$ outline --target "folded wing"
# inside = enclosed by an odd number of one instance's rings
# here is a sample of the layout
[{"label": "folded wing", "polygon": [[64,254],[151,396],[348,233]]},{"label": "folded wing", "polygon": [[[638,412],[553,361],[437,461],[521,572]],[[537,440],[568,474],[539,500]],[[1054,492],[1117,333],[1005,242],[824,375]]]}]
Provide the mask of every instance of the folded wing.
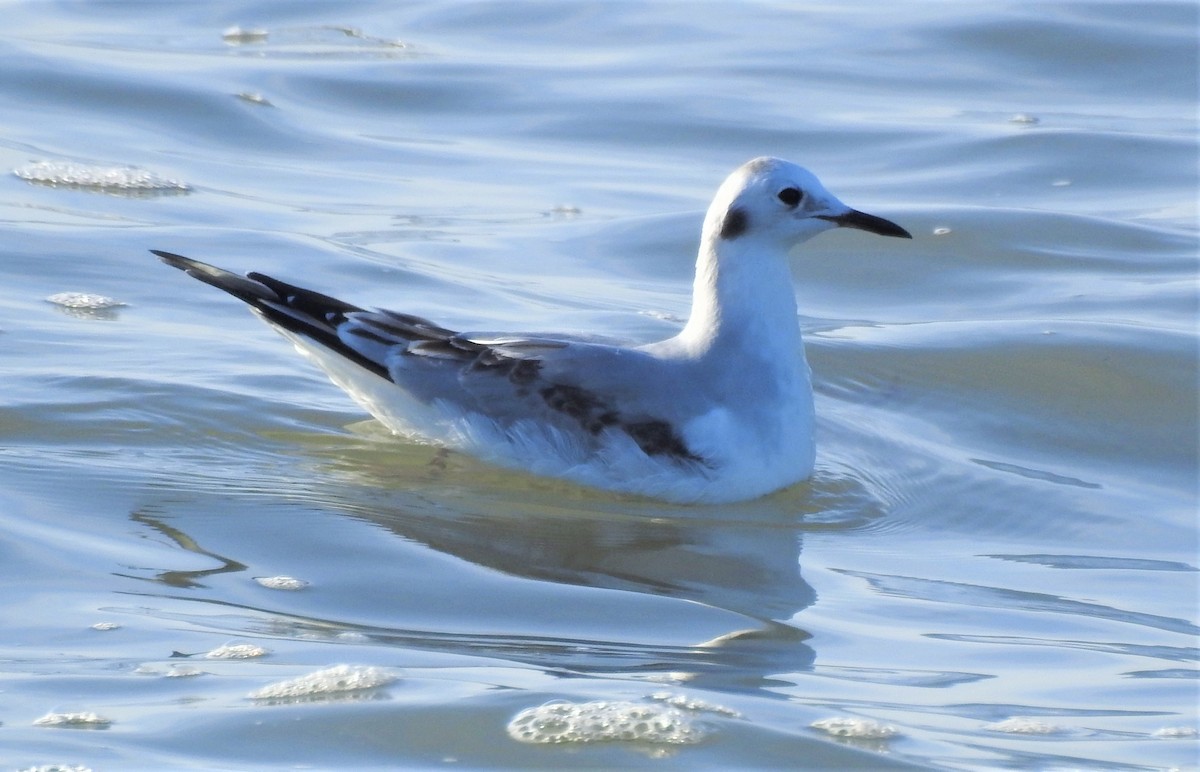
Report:
[{"label": "folded wing", "polygon": [[[613,369],[604,365],[607,358],[622,356],[623,371],[630,372],[630,351],[596,343],[547,337],[458,333],[415,315],[385,310],[370,310],[254,272],[242,276],[177,254],[151,250],[166,263],[247,303],[259,316],[286,333],[312,343],[380,378],[388,380],[422,403],[442,402],[454,405],[458,411],[486,416],[503,428],[528,419],[577,436],[585,444],[598,444],[608,431],[624,432],[646,454],[685,463],[703,462],[685,444],[676,427],[663,417],[670,395],[663,395],[664,405],[631,404],[624,394],[627,390],[607,377]],[[595,374],[590,383],[582,383],[581,373]]]}]

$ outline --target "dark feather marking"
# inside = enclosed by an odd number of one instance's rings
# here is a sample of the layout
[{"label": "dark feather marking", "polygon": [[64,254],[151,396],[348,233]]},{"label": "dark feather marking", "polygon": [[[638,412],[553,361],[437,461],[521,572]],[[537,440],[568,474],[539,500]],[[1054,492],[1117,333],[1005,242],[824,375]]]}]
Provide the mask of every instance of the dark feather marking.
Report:
[{"label": "dark feather marking", "polygon": [[722,239],[729,240],[735,239],[743,234],[747,229],[749,224],[748,220],[748,216],[745,210],[739,207],[734,207],[729,210],[723,218],[719,234]]},{"label": "dark feather marking", "polygon": [[592,393],[577,386],[561,384],[553,384],[540,390],[539,393],[551,409],[561,412],[577,420],[583,428],[592,434],[597,434],[607,426],[617,423],[619,419],[616,413],[611,410]]},{"label": "dark feather marking", "polygon": [[641,422],[622,424],[622,428],[638,445],[648,455],[666,455],[681,459],[698,462],[704,460],[691,452],[669,424],[661,420],[650,420]]},{"label": "dark feather marking", "polygon": [[517,359],[511,360],[512,364],[508,374],[509,380],[519,386],[526,386],[533,382],[540,374],[541,364],[538,360]]},{"label": "dark feather marking", "polygon": [[288,306],[317,317],[329,318],[325,315],[332,313],[339,317],[351,312],[362,311],[363,309],[336,298],[299,287],[256,272],[247,273],[247,278],[265,285],[277,294],[282,302]]},{"label": "dark feather marking", "polygon": [[539,360],[511,356],[495,347],[475,342],[455,334],[445,338],[415,341],[405,350],[405,354],[459,362],[465,364],[464,371],[486,372],[507,378],[516,388],[516,395],[521,398],[528,394],[530,384],[535,382],[540,372],[541,364]]},{"label": "dark feather marking", "polygon": [[538,391],[549,408],[563,413],[577,420],[584,429],[595,436],[606,428],[615,426],[626,432],[647,456],[664,455],[683,461],[702,462],[702,458],[692,453],[670,424],[661,420],[650,420],[634,422],[623,422],[618,412],[612,409],[592,393],[579,387],[555,383]]},{"label": "dark feather marking", "polygon": [[389,381],[393,378],[385,365],[367,357],[347,344],[339,338],[335,329],[313,319],[310,313],[283,304],[266,301],[261,301],[251,304],[253,308],[272,323],[284,329],[311,339],[369,371]]},{"label": "dark feather marking", "polygon": [[483,355],[485,353],[494,351],[491,347],[471,340],[458,335],[454,335],[446,339],[446,342],[452,347],[466,353]]},{"label": "dark feather marking", "polygon": [[392,380],[390,372],[384,364],[368,357],[348,345],[337,336],[337,328],[346,322],[346,314],[363,311],[359,307],[336,298],[281,281],[260,273],[247,273],[247,278],[268,288],[279,297],[280,303],[263,300],[251,304],[270,321],[287,330],[310,338],[367,370],[388,380]]},{"label": "dark feather marking", "polygon": [[467,366],[466,371],[482,371],[505,377],[515,387],[515,395],[521,399],[529,394],[531,385],[537,381],[541,368],[541,361],[534,359],[523,359],[504,356],[490,348],[474,358],[475,359]]}]

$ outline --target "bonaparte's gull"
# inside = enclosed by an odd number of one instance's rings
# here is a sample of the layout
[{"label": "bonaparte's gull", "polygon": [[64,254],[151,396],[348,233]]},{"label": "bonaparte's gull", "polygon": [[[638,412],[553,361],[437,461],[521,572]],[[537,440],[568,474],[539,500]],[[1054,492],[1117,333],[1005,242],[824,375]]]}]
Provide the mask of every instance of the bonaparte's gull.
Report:
[{"label": "bonaparte's gull", "polygon": [[392,431],[467,452],[490,462],[606,489],[686,503],[721,503],[755,498],[807,478],[814,468],[814,417],[810,370],[804,356],[788,259],[789,248],[835,226],[855,228],[886,236],[912,238],[893,222],[849,208],[826,190],[812,172],[787,161],[765,157],[752,160],[733,172],[720,186],[704,220],[689,320],[675,337],[645,345],[625,346],[566,336],[454,332],[418,316],[386,310],[368,310],[255,272],[242,276],[175,254],[153,250],[163,261],[242,300]]}]

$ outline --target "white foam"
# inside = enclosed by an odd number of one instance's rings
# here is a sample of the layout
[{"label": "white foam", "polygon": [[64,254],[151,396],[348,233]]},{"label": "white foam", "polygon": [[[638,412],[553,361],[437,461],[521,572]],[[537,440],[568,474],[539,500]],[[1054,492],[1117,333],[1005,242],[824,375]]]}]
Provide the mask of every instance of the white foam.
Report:
[{"label": "white foam", "polygon": [[105,728],[111,725],[112,721],[93,712],[67,712],[61,713],[51,712],[33,722],[36,726],[66,727]]},{"label": "white foam", "polygon": [[17,772],[93,772],[92,768],[81,765],[59,764],[46,764],[33,767],[22,768]]},{"label": "white foam", "polygon": [[269,100],[261,94],[256,92],[239,92],[236,96],[244,101],[254,104],[266,106],[272,106]]},{"label": "white foam", "polygon": [[398,681],[398,675],[392,669],[370,666],[358,666],[340,665],[311,673],[301,677],[271,684],[250,694],[249,698],[258,700],[296,698],[344,693],[377,688]]},{"label": "white foam", "polygon": [[216,648],[206,653],[204,657],[208,659],[250,659],[264,656],[268,654],[269,650],[263,647],[251,644],[228,644]]},{"label": "white foam", "polygon": [[289,576],[276,576],[272,577],[255,577],[254,580],[259,584],[270,589],[290,591],[294,591],[303,589],[309,586],[309,582],[304,580]]},{"label": "white foam", "polygon": [[144,664],[137,667],[134,671],[136,674],[157,676],[171,678],[177,678],[192,677],[203,675],[205,672],[191,665],[172,665],[165,667],[158,664]]},{"label": "white foam", "polygon": [[871,740],[880,740],[892,738],[899,734],[899,730],[892,726],[883,724],[874,720],[854,717],[833,717],[812,722],[811,727],[833,736]]},{"label": "white foam", "polygon": [[16,176],[27,181],[44,185],[83,188],[111,191],[138,192],[182,192],[190,190],[190,186],[178,180],[166,178],[149,171],[127,166],[104,166],[52,161],[39,161],[17,168],[13,172]]},{"label": "white foam", "polygon": [[724,706],[684,695],[679,695],[668,692],[658,692],[651,695],[650,699],[666,704],[679,709],[694,712],[704,712],[733,717],[741,717],[740,713]]},{"label": "white foam", "polygon": [[235,45],[265,43],[269,35],[268,30],[257,28],[245,28],[235,25],[224,30],[222,34],[223,40],[227,43]]},{"label": "white foam", "polygon": [[91,629],[98,631],[111,631],[120,629],[121,625],[115,622],[103,621],[92,625]]},{"label": "white foam", "polygon": [[673,745],[694,744],[704,739],[710,732],[685,712],[669,706],[620,701],[598,701],[582,703],[554,702],[520,711],[507,725],[508,735],[518,742],[540,744],[589,743],[618,741]]},{"label": "white foam", "polygon": [[1049,724],[1031,718],[1016,717],[983,726],[985,730],[1005,733],[1018,734],[1044,735],[1057,734],[1068,731],[1065,727]]},{"label": "white foam", "polygon": [[85,310],[102,310],[126,306],[126,303],[107,296],[92,293],[74,292],[60,292],[47,297],[46,301],[65,308]]},{"label": "white foam", "polygon": [[1174,727],[1163,727],[1153,732],[1151,736],[1163,739],[1186,739],[1195,738],[1200,734],[1196,727],[1188,726],[1178,726]]}]

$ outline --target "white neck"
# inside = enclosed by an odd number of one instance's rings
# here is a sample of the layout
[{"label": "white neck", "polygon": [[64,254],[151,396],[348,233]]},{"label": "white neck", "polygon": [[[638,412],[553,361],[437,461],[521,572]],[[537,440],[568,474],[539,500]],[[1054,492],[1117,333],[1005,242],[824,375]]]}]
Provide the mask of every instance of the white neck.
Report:
[{"label": "white neck", "polygon": [[733,240],[724,240],[706,229],[697,264],[690,318],[677,339],[692,356],[729,358],[731,365],[738,360],[764,360],[792,367],[802,356],[796,301],[791,274],[785,255],[772,254],[780,249],[773,244],[758,243],[749,235]]}]

